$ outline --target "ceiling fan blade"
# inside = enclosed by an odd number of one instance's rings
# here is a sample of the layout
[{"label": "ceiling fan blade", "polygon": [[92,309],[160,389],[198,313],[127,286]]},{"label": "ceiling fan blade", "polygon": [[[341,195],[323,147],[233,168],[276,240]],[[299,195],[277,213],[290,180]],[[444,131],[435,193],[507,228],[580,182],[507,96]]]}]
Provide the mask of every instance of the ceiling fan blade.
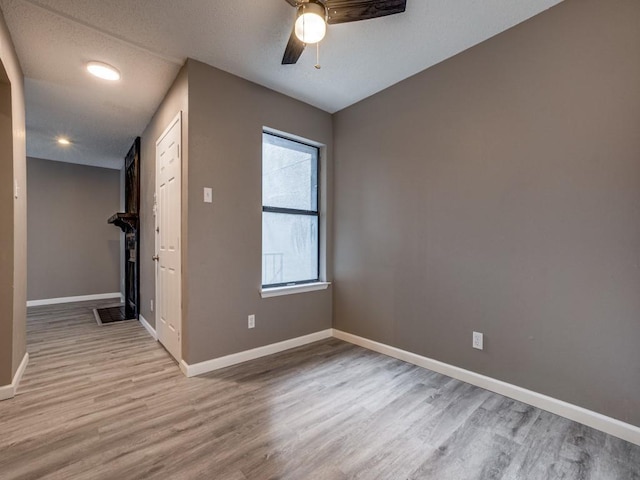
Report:
[{"label": "ceiling fan blade", "polygon": [[283,65],[296,64],[304,49],[306,45],[298,39],[295,33],[295,26],[288,41],[283,57],[282,62]]},{"label": "ceiling fan blade", "polygon": [[295,7],[299,6],[298,5],[296,0],[284,0],[292,6]]},{"label": "ceiling fan blade", "polygon": [[325,2],[328,13],[327,24],[337,24],[370,19],[401,13],[406,10],[406,0],[328,0]]}]

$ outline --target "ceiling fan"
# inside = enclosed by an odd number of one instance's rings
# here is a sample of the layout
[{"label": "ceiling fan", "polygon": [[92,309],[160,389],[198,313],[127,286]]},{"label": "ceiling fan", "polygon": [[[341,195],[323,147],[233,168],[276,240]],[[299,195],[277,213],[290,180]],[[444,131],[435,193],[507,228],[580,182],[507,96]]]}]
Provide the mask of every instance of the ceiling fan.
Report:
[{"label": "ceiling fan", "polygon": [[306,45],[319,42],[324,37],[327,24],[330,25],[365,20],[401,13],[406,10],[406,0],[284,0],[297,9],[296,21],[285,50],[282,61],[283,65],[296,63],[301,55]]}]

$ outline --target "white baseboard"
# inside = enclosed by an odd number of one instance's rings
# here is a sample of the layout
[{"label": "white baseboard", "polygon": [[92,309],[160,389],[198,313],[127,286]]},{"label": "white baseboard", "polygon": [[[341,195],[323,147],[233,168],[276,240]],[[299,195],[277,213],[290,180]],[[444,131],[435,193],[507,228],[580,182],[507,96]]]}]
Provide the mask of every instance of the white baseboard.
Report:
[{"label": "white baseboard", "polygon": [[237,364],[294,348],[328,338],[332,337],[332,328],[326,330],[276,343],[202,362],[190,365],[183,360],[180,363],[180,368],[187,377],[191,377],[203,374]]},{"label": "white baseboard", "polygon": [[[593,428],[640,446],[640,427],[635,426],[567,402],[452,365],[335,329],[331,329],[230,355],[190,365],[183,360],[180,364],[180,368],[187,377],[192,377],[311,343],[334,336],[336,338],[368,349],[451,377],[522,402]],[[155,332],[141,316],[141,321],[154,337]]]},{"label": "white baseboard", "polygon": [[27,300],[27,307],[41,306],[77,302],[99,300],[116,298],[120,299],[122,295],[118,292],[116,293],[112,293],[96,294],[79,296],[65,297],[53,298],[37,300]]},{"label": "white baseboard", "polygon": [[1,401],[13,398],[15,395],[15,391],[12,384],[8,384],[10,385],[0,386],[0,401]]},{"label": "white baseboard", "polygon": [[351,334],[333,328],[333,337],[365,348],[445,375],[505,396],[580,423],[627,441],[636,445],[640,445],[640,427],[635,426],[561,400],[458,367]]},{"label": "white baseboard", "polygon": [[139,321],[152,337],[157,341],[158,339],[157,333],[156,331],[140,313],[139,315]]},{"label": "white baseboard", "polygon": [[26,352],[14,376],[11,384],[4,386],[0,387],[0,401],[9,399],[14,397],[17,391],[18,386],[21,380],[28,363],[29,356]]}]

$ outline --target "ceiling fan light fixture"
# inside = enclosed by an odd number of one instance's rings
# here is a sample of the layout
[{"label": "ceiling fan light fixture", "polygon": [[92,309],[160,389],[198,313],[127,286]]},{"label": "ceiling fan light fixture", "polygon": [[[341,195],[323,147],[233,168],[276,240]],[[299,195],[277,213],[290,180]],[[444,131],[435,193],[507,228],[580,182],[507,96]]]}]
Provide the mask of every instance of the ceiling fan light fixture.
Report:
[{"label": "ceiling fan light fixture", "polygon": [[103,62],[91,61],[86,66],[88,72],[97,77],[105,80],[114,81],[120,80],[121,76],[119,71],[114,67]]},{"label": "ceiling fan light fixture", "polygon": [[326,11],[324,5],[315,0],[309,0],[309,2],[303,4],[298,7],[298,16],[295,23],[295,34],[299,40],[306,44],[312,44],[317,43],[323,39],[326,33]]}]

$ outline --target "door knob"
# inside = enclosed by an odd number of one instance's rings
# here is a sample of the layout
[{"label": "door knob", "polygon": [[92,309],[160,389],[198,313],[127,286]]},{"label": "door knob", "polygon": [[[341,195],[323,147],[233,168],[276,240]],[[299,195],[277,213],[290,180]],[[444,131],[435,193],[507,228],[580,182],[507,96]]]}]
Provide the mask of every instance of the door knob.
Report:
[{"label": "door knob", "polygon": [[159,255],[153,255],[152,258],[153,261],[159,261]]}]

